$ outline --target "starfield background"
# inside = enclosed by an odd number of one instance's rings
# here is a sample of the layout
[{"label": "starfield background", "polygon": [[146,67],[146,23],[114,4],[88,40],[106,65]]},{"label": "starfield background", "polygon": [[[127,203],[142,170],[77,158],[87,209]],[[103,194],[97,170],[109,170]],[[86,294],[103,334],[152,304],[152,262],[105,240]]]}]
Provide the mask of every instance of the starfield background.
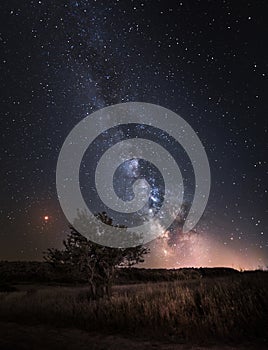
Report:
[{"label": "starfield background", "polygon": [[[224,348],[263,348],[267,346],[268,312],[267,277],[268,256],[267,119],[267,1],[193,1],[10,1],[0,3],[1,87],[1,118],[0,261],[0,287],[1,349],[43,349],[52,348],[81,349],[141,349],[146,348],[181,349],[198,346]],[[144,257],[144,261],[131,268],[114,268],[111,295],[93,298],[88,291],[89,282],[86,274],[74,271],[66,255],[61,255],[70,229],[57,199],[55,173],[60,148],[71,129],[87,115],[103,107],[130,101],[148,102],[168,108],[183,117],[193,128],[204,145],[211,168],[211,191],[206,211],[194,231],[186,234],[181,231],[182,215],[165,236],[145,246],[149,251]],[[95,197],[90,180],[94,175],[94,164],[105,148],[125,138],[130,131],[118,127],[112,134],[101,135],[86,153],[81,170],[81,183],[84,195],[94,212],[110,212]],[[116,174],[117,192],[129,199],[128,189],[123,195],[125,179],[133,180],[143,174],[153,186],[150,194],[151,206],[157,209],[163,202],[161,174],[152,167],[146,172],[147,164],[134,160],[123,165]],[[185,204],[186,211],[194,193],[194,181],[188,159],[179,152],[176,159],[185,178]],[[170,153],[176,155],[178,145],[161,133],[148,130],[147,137],[157,142],[160,138]],[[57,250],[58,260],[43,261],[49,248]],[[96,248],[84,242],[89,252]],[[120,216],[111,218],[120,223]]]}]

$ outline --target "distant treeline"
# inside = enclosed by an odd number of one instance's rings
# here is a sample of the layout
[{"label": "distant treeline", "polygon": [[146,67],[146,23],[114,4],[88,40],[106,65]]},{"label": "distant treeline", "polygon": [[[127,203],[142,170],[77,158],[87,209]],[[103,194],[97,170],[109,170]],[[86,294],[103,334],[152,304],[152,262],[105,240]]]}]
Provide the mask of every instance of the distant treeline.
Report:
[{"label": "distant treeline", "polygon": [[[20,261],[16,262],[0,261],[0,283],[32,282],[47,283],[86,283],[86,278],[72,274],[71,271],[60,270],[53,268],[48,262],[22,262]],[[147,282],[173,281],[178,280],[183,280],[200,279],[204,277],[219,277],[239,274],[240,272],[231,268],[192,268],[170,269],[155,269],[133,268],[118,268],[116,276],[116,284]]]},{"label": "distant treeline", "polygon": [[121,283],[132,283],[137,281],[144,282],[148,281],[153,282],[168,281],[183,280],[200,279],[204,277],[218,277],[239,274],[239,271],[231,268],[191,268],[169,269],[155,269],[133,268],[128,269],[120,269],[118,272],[118,281]]}]

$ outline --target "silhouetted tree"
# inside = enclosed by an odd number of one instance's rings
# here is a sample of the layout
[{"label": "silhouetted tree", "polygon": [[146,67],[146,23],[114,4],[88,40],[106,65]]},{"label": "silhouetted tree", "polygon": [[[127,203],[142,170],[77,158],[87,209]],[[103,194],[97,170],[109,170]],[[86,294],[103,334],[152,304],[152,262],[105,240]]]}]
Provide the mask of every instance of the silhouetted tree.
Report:
[{"label": "silhouetted tree", "polygon": [[[111,295],[111,287],[115,277],[116,268],[121,267],[130,267],[136,264],[144,261],[144,255],[148,254],[149,249],[141,245],[129,248],[112,248],[97,244],[91,241],[77,231],[74,227],[70,226],[71,231],[64,242],[64,250],[54,249],[48,249],[45,255],[45,260],[51,264],[56,268],[61,268],[86,277],[89,284],[91,297],[95,299],[102,297]],[[104,212],[95,216],[106,225],[113,226],[112,221]]]}]

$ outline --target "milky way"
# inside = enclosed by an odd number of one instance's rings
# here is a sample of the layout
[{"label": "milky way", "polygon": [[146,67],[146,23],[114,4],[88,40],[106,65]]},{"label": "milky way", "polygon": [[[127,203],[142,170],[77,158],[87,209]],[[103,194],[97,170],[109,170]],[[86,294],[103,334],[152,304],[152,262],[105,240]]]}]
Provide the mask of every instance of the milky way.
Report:
[{"label": "milky way", "polygon": [[[169,4],[165,1],[148,2],[136,1],[60,1],[35,1],[28,2],[1,2],[1,25],[0,44],[2,49],[1,64],[2,89],[1,100],[1,206],[0,259],[41,259],[46,247],[59,247],[68,232],[68,224],[58,204],[55,182],[55,170],[59,152],[64,140],[73,127],[87,115],[103,107],[118,103],[133,101],[149,102],[168,108],[183,117],[196,131],[206,150],[211,168],[212,187],[206,211],[195,232],[183,236],[178,222],[167,235],[151,244],[151,254],[145,265],[154,267],[207,266],[220,265],[251,268],[268,265],[267,158],[267,21],[265,17],[268,9],[266,2],[192,1],[173,2]],[[82,192],[88,205],[96,212],[104,209],[95,192],[92,177],[96,163],[103,152],[120,140],[131,138],[134,134],[161,143],[179,164],[185,183],[185,196],[183,200],[187,208],[193,197],[194,179],[192,168],[187,156],[175,141],[163,132],[138,125],[113,129],[100,135],[86,152],[81,169]],[[120,166],[115,173],[114,182],[116,194],[127,201],[133,197],[132,184],[136,179],[146,179],[151,185],[147,210],[152,215],[160,209],[165,191],[160,171],[147,162],[133,158]],[[155,229],[161,230],[161,224],[154,221]],[[119,214],[115,220],[125,220]]]}]

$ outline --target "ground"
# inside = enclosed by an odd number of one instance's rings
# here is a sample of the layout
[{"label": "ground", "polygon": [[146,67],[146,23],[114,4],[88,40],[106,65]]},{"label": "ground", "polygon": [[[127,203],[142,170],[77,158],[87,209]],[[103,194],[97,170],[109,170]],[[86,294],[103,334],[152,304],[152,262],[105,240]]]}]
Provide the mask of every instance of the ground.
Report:
[{"label": "ground", "polygon": [[88,285],[54,284],[25,283],[11,285],[3,284],[0,294],[0,350],[107,350],[143,350],[148,349],[175,350],[262,350],[267,349],[268,333],[267,303],[268,299],[268,274],[260,272],[231,276],[196,279],[167,282],[152,282],[115,285],[112,290],[112,297],[96,301],[88,298]]},{"label": "ground", "polygon": [[[139,350],[148,350],[152,349],[163,350],[233,350],[237,349],[242,350],[256,350],[256,345],[231,346],[213,345],[203,347],[191,345],[164,343],[147,340],[128,339],[119,335],[103,335],[99,333],[90,333],[75,329],[62,328],[58,329],[42,325],[30,326],[21,325],[14,323],[6,323],[0,322],[0,350],[58,350],[62,349],[67,350]],[[258,350],[263,348],[258,346]]]}]

